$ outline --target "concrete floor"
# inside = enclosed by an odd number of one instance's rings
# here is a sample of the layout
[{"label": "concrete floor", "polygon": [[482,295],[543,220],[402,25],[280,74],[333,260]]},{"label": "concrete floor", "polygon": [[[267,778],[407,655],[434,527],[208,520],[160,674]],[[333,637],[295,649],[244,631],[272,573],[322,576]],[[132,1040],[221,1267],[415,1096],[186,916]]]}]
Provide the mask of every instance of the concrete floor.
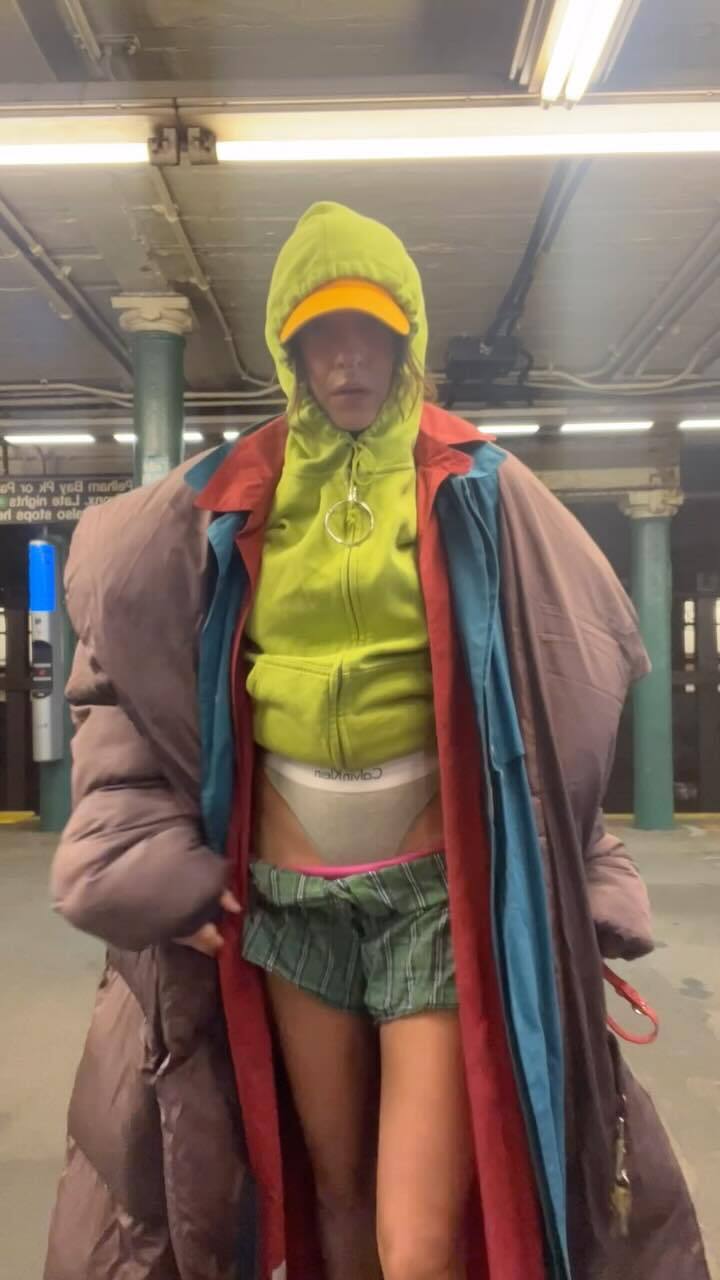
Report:
[{"label": "concrete floor", "polygon": [[[3,1049],[0,1058],[0,1280],[41,1280],[47,1224],[63,1152],[65,1110],[102,963],[101,948],[54,918],[47,905],[47,872],[54,838],[33,833],[0,829],[0,895],[2,926],[0,933],[0,1023]],[[683,828],[669,835],[622,832],[633,850],[650,885],[655,910],[657,949],[651,958],[632,966],[632,981],[661,1013],[664,1034],[656,1047],[628,1051],[635,1069],[655,1096],[672,1136],[696,1198],[710,1253],[720,1257],[720,881],[720,825],[714,832]]]}]

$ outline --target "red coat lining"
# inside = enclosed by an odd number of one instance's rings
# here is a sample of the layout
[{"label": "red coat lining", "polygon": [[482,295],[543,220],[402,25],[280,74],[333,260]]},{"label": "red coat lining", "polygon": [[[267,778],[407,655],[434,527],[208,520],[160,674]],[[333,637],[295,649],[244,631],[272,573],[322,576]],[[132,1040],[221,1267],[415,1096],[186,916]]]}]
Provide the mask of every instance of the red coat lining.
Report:
[{"label": "red coat lining", "polygon": [[[442,536],[433,508],[438,487],[449,475],[467,473],[472,461],[455,446],[482,440],[474,429],[440,410],[426,407],[417,444],[419,569],[428,622],[441,776],[453,935],[478,1183],[468,1212],[468,1280],[544,1280],[542,1231],[529,1146],[515,1082],[493,953],[490,890],[491,861],[482,786],[467,787],[467,777],[483,778],[482,756],[471,699],[456,638]],[[261,973],[241,958],[239,924],[230,920],[220,966],[223,998],[251,1166],[259,1189],[263,1280],[286,1260],[288,1280],[317,1280],[323,1274],[315,1232],[307,1160],[294,1116],[287,1116],[287,1090],[277,1088],[273,1044]],[[241,652],[241,638],[260,564],[263,528],[282,466],[287,428],[281,420],[240,442],[196,502],[203,508],[252,512],[237,542],[252,584],[236,636],[232,667],[238,777],[229,843],[237,892],[245,900],[250,832],[253,748],[250,711]]]}]

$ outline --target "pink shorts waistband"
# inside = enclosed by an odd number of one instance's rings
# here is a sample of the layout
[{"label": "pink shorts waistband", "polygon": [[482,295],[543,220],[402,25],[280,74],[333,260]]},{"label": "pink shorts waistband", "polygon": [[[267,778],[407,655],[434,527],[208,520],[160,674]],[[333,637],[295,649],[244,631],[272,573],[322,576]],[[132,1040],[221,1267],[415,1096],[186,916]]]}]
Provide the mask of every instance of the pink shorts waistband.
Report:
[{"label": "pink shorts waistband", "polygon": [[310,876],[317,876],[327,879],[338,879],[385,869],[394,866],[414,861],[440,853],[445,851],[435,848],[405,853],[383,860],[360,864],[336,866],[318,865],[304,867],[292,868],[299,874]]}]

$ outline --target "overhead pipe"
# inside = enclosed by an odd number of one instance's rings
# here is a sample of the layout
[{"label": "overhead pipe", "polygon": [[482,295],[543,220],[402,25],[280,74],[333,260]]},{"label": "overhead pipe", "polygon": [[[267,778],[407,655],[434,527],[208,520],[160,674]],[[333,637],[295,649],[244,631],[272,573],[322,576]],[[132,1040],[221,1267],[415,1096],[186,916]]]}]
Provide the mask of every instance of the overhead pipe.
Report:
[{"label": "overhead pipe", "polygon": [[160,209],[172,229],[176,239],[190,270],[191,282],[204,294],[220,328],[236,371],[243,380],[266,390],[277,390],[277,385],[255,377],[249,373],[242,360],[232,331],[211,284],[202,268],[184,227],[180,209],[173,197],[164,174],[158,167],[151,167],[150,174],[160,205]]},{"label": "overhead pipe", "polygon": [[106,75],[108,70],[106,58],[104,51],[97,39],[85,11],[81,0],[60,0],[68,24],[75,44],[88,59],[94,69],[101,76]]},{"label": "overhead pipe", "polygon": [[68,276],[67,272],[55,262],[51,255],[23,223],[7,203],[0,196],[0,234],[20,256],[27,270],[59,309],[61,315],[69,312],[80,321],[93,337],[128,375],[131,371],[131,362],[126,348],[113,329]]},{"label": "overhead pipe", "polygon": [[[612,351],[602,367],[587,375],[592,381],[612,377],[620,372],[632,375],[640,372],[649,355],[666,336],[668,328],[685,314],[694,304],[720,277],[720,218],[702,238],[672,277]],[[694,361],[686,372],[690,372],[695,366]]]},{"label": "overhead pipe", "polygon": [[528,295],[533,284],[541,255],[548,254],[561,227],[566,214],[577,192],[589,169],[591,160],[577,162],[563,161],[555,167],[521,261],[514,278],[499,306],[495,316],[485,335],[485,342],[488,346],[499,338],[511,336],[523,314]]}]

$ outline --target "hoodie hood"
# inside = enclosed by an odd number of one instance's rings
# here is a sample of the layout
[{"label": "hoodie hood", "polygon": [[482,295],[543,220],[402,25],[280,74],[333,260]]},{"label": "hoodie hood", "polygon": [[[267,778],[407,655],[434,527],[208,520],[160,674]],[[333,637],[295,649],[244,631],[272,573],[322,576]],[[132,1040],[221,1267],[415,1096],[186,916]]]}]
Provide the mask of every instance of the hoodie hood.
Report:
[{"label": "hoodie hood", "polygon": [[[255,742],[263,749],[323,768],[355,769],[434,747],[435,735],[426,619],[417,566],[417,478],[414,455],[424,398],[391,391],[374,424],[358,435],[336,428],[308,392],[290,415],[283,465],[264,530],[262,566],[246,628],[247,689],[252,701]],[[279,337],[288,316],[311,292],[338,279],[361,278],[381,286],[395,299],[410,323],[408,340],[419,367],[424,368],[427,331],[420,276],[400,240],[389,229],[340,205],[316,204],[306,213],[278,257],[269,294],[267,338],[284,389],[291,400],[295,390],[294,372]]]},{"label": "hoodie hood", "polygon": [[[290,402],[295,394],[295,375],[286,350],[280,340],[283,325],[296,306],[319,287],[339,279],[356,278],[368,280],[385,288],[395,299],[410,322],[409,345],[418,367],[424,371],[428,336],[424,298],[419,272],[400,239],[387,227],[340,204],[323,202],[312,205],[301,218],[280,252],[272,275],[267,306],[266,341],[275,363],[278,379]],[[423,405],[421,396],[415,406],[402,407],[392,393],[375,424],[363,436],[370,440],[402,425],[404,436],[415,438]],[[316,440],[337,433],[310,395],[304,398],[289,425],[295,431],[312,432]]]}]

